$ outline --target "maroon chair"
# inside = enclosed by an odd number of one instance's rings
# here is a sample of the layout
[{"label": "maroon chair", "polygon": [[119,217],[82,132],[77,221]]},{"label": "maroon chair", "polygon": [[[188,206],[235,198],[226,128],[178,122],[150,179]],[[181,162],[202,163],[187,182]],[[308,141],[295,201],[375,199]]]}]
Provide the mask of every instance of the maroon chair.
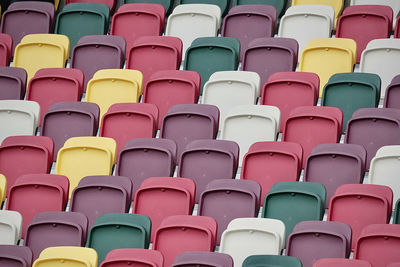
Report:
[{"label": "maroon chair", "polygon": [[115,7],[116,1],[114,0],[66,0],[65,3],[65,4],[76,3],[83,3],[90,2],[106,4],[109,8],[111,13],[112,12],[113,12]]},{"label": "maroon chair", "polygon": [[13,57],[12,53],[12,49],[13,41],[10,35],[5,33],[0,33],[0,66],[9,66],[10,59]]},{"label": "maroon chair", "polygon": [[347,259],[337,258],[324,258],[316,261],[312,266],[313,267],[333,267],[337,266],[350,267],[372,267],[372,265],[368,262],[364,260]]},{"label": "maroon chair", "polygon": [[27,73],[23,68],[11,67],[0,67],[0,100],[9,100],[7,99],[23,100],[25,95],[26,89]]},{"label": "maroon chair", "polygon": [[175,267],[179,267],[194,266],[192,265],[199,266],[222,267],[233,267],[233,260],[231,256],[227,254],[223,253],[210,252],[200,251],[191,251],[187,252],[183,252],[176,257],[173,264],[170,266]]},{"label": "maroon chair", "polygon": [[12,245],[0,245],[0,261],[3,267],[29,267],[32,265],[33,261],[33,256],[32,252],[29,247],[24,246]]},{"label": "maroon chair", "polygon": [[385,92],[385,94],[383,106],[385,108],[395,108],[399,109],[400,107],[400,75],[398,75],[393,78],[391,82],[388,86]]}]

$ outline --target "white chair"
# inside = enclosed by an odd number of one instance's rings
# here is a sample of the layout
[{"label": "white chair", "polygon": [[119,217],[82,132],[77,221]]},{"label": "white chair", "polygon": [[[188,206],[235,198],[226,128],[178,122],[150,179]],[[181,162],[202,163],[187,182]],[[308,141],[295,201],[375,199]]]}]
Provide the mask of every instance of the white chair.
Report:
[{"label": "white chair", "polygon": [[0,210],[0,244],[15,245],[16,245],[18,241],[21,237],[22,221],[22,216],[19,212],[15,211],[7,210]]}]

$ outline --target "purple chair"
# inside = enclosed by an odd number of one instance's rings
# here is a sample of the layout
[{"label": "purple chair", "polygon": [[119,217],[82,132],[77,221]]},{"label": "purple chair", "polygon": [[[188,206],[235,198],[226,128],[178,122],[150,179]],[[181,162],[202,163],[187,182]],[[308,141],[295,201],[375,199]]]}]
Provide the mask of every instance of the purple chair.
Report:
[{"label": "purple chair", "polygon": [[347,124],[347,128],[345,138],[345,143],[362,145],[366,149],[367,155],[366,166],[366,170],[369,170],[371,159],[375,156],[376,152],[380,147],[388,145],[400,145],[400,110],[392,108],[362,108],[355,111]]},{"label": "purple chair", "polygon": [[253,71],[259,74],[261,78],[261,84],[264,84],[268,79],[271,74],[278,72],[295,71],[297,65],[298,55],[298,44],[295,39],[287,38],[258,38],[250,42],[244,53],[242,70],[247,71]]},{"label": "purple chair", "polygon": [[89,228],[93,225],[99,215],[110,213],[124,213],[128,212],[132,199],[132,183],[129,178],[121,176],[87,176],[82,179],[72,193],[70,204],[70,211],[81,212],[87,216],[89,224],[88,223]]},{"label": "purple chair", "polygon": [[164,117],[161,126],[160,137],[173,140],[177,143],[177,158],[179,159],[182,152],[188,143],[194,140],[205,139],[215,139],[218,131],[219,119],[219,111],[216,106],[204,104],[181,104],[172,106]]},{"label": "purple chair", "polygon": [[47,136],[52,138],[54,142],[54,160],[55,162],[59,150],[64,144],[65,141],[71,137],[82,136],[95,136],[97,133],[99,122],[99,108],[96,103],[82,102],[60,102],[53,104],[45,114],[43,118],[41,133],[42,136]]},{"label": "purple chair", "polygon": [[366,152],[363,146],[352,144],[333,144],[320,144],[314,147],[311,153],[306,160],[303,178],[305,182],[314,182],[323,184],[327,190],[326,203],[327,208],[331,198],[339,186],[343,184],[350,184],[363,183],[365,170]]},{"label": "purple chair", "polygon": [[386,108],[400,108],[400,75],[398,75],[393,78],[391,82],[388,86],[386,90],[385,95],[383,107]]},{"label": "purple chair", "polygon": [[[338,266],[345,267],[372,267],[372,265],[368,262],[364,260],[347,259],[337,258],[323,258],[325,259],[320,259],[316,261],[313,265],[313,267],[334,267]],[[394,267],[397,265],[394,265],[390,267]]]},{"label": "purple chair", "polygon": [[236,6],[233,6],[225,17],[222,26],[221,35],[225,37],[232,37],[238,39],[241,45],[240,58],[243,59],[244,53],[251,41],[258,38],[269,37],[273,37],[275,31],[277,16],[276,8],[270,5],[240,5]]},{"label": "purple chair", "polygon": [[80,38],[79,40],[72,50],[71,59],[71,68],[81,69],[84,73],[85,78],[84,87],[86,92],[86,86],[88,82],[93,76],[95,72],[101,69],[119,69],[123,67],[125,59],[126,42],[122,37],[110,35],[88,35]]},{"label": "purple chair", "polygon": [[196,184],[196,203],[198,203],[201,194],[208,183],[215,179],[234,179],[236,175],[238,164],[239,148],[238,144],[232,141],[207,139],[208,140],[195,140],[191,142],[185,147],[179,160],[178,176],[183,177],[190,178],[194,180]]},{"label": "purple chair", "polygon": [[133,190],[132,195],[134,195],[141,184],[146,178],[153,177],[172,177],[174,173],[177,147],[174,141],[166,139],[145,138],[131,139],[120,152],[116,169],[116,175],[119,175],[129,177],[133,183]]},{"label": "purple chair", "polygon": [[174,262],[170,267],[179,267],[198,266],[221,267],[233,267],[233,260],[231,256],[227,254],[223,253],[210,252],[200,251],[191,251],[189,252],[183,252],[176,257]]},{"label": "purple chair", "polygon": [[1,266],[8,267],[29,267],[32,265],[33,261],[33,256],[32,252],[29,247],[24,246],[10,245],[0,245],[0,260]]},{"label": "purple chair", "polygon": [[351,227],[345,223],[321,221],[304,221],[299,223],[294,227],[292,232],[289,236],[287,242],[287,249],[286,254],[289,256],[293,256],[300,259],[304,267],[311,267],[316,260],[323,258],[345,258],[349,257],[351,250]]},{"label": "purple chair", "polygon": [[28,247],[32,250],[34,260],[38,258],[42,250],[48,247],[59,246],[84,246],[85,244],[88,228],[88,219],[84,214],[76,212],[43,212],[36,215],[29,226],[27,227],[25,236],[24,245]]},{"label": "purple chair", "polygon": [[13,67],[0,67],[0,100],[9,100],[13,99],[18,100],[23,100],[25,95],[26,87],[27,74],[25,70],[21,68]]},{"label": "purple chair", "polygon": [[217,179],[210,182],[202,193],[201,193],[198,210],[198,215],[212,217],[216,220],[218,225],[217,240],[217,244],[219,244],[223,232],[227,227],[230,221],[236,218],[251,217],[257,217],[259,212],[261,192],[261,187],[257,182],[248,180],[228,179]]}]

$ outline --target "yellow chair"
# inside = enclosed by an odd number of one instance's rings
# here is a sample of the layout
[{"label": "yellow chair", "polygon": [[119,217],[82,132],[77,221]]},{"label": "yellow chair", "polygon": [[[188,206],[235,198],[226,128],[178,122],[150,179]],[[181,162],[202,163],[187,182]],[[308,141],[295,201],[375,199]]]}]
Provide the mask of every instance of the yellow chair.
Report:
[{"label": "yellow chair", "polygon": [[42,68],[63,68],[68,58],[69,48],[69,41],[68,36],[56,34],[30,34],[23,37],[20,43],[15,47],[13,66],[23,68],[27,71],[28,77],[28,81],[32,78],[36,71]]},{"label": "yellow chair", "polygon": [[356,62],[356,43],[353,39],[339,38],[321,38],[317,39],[314,39],[308,42],[301,55],[299,67],[299,71],[306,72],[313,72],[319,75],[320,81],[319,97],[322,97],[323,89],[328,80],[333,74],[340,73],[353,72],[353,69]]},{"label": "yellow chair", "polygon": [[86,94],[86,101],[96,103],[100,108],[100,118],[104,115],[112,104],[118,103],[135,102],[133,103],[139,102],[140,96],[142,92],[143,75],[140,71],[127,69],[104,69],[96,72],[91,80],[88,82]]},{"label": "yellow chair", "polygon": [[98,258],[97,253],[94,249],[82,247],[64,246],[58,247],[49,247],[43,250],[40,254],[38,259],[33,263],[32,267],[97,267],[98,262]]},{"label": "yellow chair", "polygon": [[55,170],[56,174],[64,175],[69,178],[70,184],[69,198],[71,195],[73,190],[78,184],[83,177],[93,175],[111,175],[114,162],[115,162],[116,152],[116,143],[114,139],[105,137],[100,137],[87,136],[83,137],[72,137],[65,142],[63,147],[59,150]]},{"label": "yellow chair", "polygon": [[7,185],[7,181],[5,176],[1,174],[0,175],[0,206],[1,208],[1,204],[4,202],[6,193]]}]

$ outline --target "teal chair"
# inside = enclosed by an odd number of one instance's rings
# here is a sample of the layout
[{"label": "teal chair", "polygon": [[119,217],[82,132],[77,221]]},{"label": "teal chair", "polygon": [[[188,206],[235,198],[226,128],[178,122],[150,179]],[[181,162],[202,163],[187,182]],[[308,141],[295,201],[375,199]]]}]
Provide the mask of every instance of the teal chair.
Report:
[{"label": "teal chair", "polygon": [[253,5],[251,4],[259,5],[264,4],[273,6],[276,8],[277,12],[279,18],[283,16],[284,15],[287,2],[287,0],[233,0],[233,6],[238,5]]},{"label": "teal chair", "polygon": [[243,262],[241,267],[302,267],[302,263],[301,262],[298,258],[290,256],[272,255],[251,255],[246,258]]}]

